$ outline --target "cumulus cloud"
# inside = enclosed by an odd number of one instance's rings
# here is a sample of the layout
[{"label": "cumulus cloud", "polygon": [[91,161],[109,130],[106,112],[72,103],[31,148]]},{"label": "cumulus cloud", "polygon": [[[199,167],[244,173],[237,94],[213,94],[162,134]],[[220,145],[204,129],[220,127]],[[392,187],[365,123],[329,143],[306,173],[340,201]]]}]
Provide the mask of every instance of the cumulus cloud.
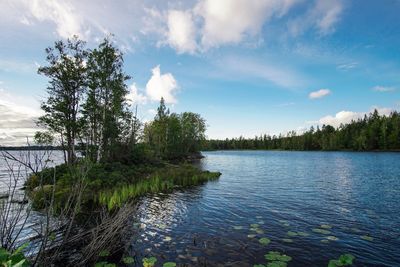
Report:
[{"label": "cumulus cloud", "polygon": [[383,115],[388,116],[391,112],[395,111],[391,108],[381,108],[374,106],[367,112],[342,111],[338,112],[334,116],[330,115],[325,116],[321,118],[316,122],[321,125],[325,124],[326,125],[330,125],[334,127],[338,127],[342,124],[347,124],[354,120],[356,120],[362,118],[366,115],[373,112],[376,109],[380,115]]},{"label": "cumulus cloud", "polygon": [[201,30],[202,35],[201,42],[205,48],[217,46],[232,43],[237,43],[247,36],[253,36],[259,34],[263,24],[275,15],[280,16],[284,15],[297,1],[263,0],[221,0],[217,1],[209,0],[202,0],[195,7],[195,13],[203,19],[204,24]]},{"label": "cumulus cloud", "polygon": [[[56,24],[56,30],[59,36],[66,38],[76,35],[84,37],[86,34],[83,28],[83,20],[76,12],[74,6],[67,1],[38,0],[27,1],[32,18],[33,18],[39,21],[50,21]],[[27,17],[23,17],[22,23],[26,25],[30,25],[31,23]]]},{"label": "cumulus cloud", "polygon": [[310,99],[316,99],[324,97],[332,93],[331,92],[329,89],[321,89],[310,93],[309,96]]},{"label": "cumulus cloud", "polygon": [[0,145],[24,145],[27,137],[31,138],[38,129],[35,122],[41,114],[38,102],[25,96],[20,96],[14,95],[3,89],[0,89]]},{"label": "cumulus cloud", "polygon": [[381,86],[378,85],[378,86],[373,87],[372,90],[378,92],[390,92],[395,91],[395,87]]},{"label": "cumulus cloud", "polygon": [[140,93],[135,83],[133,83],[129,88],[129,92],[127,96],[126,97],[127,101],[132,104],[144,104],[147,102],[147,98],[144,94]]},{"label": "cumulus cloud", "polygon": [[167,41],[170,46],[176,49],[178,53],[194,53],[197,49],[196,39],[195,26],[192,16],[192,14],[190,10],[187,11],[171,10],[168,13],[168,17],[167,22],[168,26]]},{"label": "cumulus cloud", "polygon": [[170,73],[161,74],[160,66],[159,65],[152,69],[152,75],[146,85],[146,93],[150,100],[159,101],[163,97],[167,104],[172,104],[177,103],[177,99],[175,98],[175,94],[178,88],[177,82],[172,74]]}]

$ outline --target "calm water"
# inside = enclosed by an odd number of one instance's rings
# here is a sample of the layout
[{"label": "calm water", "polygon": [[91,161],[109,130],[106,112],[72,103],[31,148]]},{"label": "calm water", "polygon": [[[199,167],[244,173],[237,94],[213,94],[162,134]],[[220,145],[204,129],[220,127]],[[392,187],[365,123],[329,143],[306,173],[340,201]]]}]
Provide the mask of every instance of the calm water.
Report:
[{"label": "calm water", "polygon": [[[327,266],[328,261],[346,253],[351,253],[356,257],[355,266],[400,266],[400,153],[300,152],[224,151],[203,153],[207,157],[200,162],[201,168],[222,172],[220,179],[192,189],[146,197],[141,201],[139,217],[140,225],[133,225],[132,229],[139,228],[131,244],[130,253],[139,259],[148,256],[157,256],[158,262],[173,261],[182,264],[216,266],[251,266],[258,263],[265,263],[264,256],[268,251],[275,250],[294,257],[288,266]],[[329,234],[316,233],[312,229],[319,228],[322,223],[332,227]],[[257,240],[262,237],[268,237],[272,241],[268,246],[261,245]],[[290,232],[301,232],[301,236],[290,236]],[[248,234],[256,234],[256,238],[249,238]],[[362,239],[366,235],[368,240]]]}]

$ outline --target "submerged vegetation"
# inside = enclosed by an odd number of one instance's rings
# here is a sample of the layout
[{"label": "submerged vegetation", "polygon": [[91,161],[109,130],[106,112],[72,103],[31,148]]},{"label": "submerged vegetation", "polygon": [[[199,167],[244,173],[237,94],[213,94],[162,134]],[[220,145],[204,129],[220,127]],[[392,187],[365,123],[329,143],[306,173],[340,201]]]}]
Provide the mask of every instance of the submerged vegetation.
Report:
[{"label": "submerged vegetation", "polygon": [[273,136],[265,135],[257,136],[253,138],[239,138],[220,140],[207,140],[204,146],[205,150],[253,149],[274,150],[346,150],[363,151],[386,150],[400,150],[400,113],[393,111],[389,116],[380,115],[376,109],[374,112],[348,124],[340,125],[337,129],[329,125],[325,125],[316,128],[312,127],[303,134],[297,134],[294,130],[285,135]]}]

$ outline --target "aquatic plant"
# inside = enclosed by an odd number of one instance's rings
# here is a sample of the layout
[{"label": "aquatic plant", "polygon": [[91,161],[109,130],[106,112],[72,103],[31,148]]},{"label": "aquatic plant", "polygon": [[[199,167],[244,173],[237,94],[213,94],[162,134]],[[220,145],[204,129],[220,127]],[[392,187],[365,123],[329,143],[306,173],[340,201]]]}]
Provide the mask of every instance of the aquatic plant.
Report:
[{"label": "aquatic plant", "polygon": [[293,239],[287,238],[283,238],[282,241],[286,243],[293,243]]},{"label": "aquatic plant", "polygon": [[259,239],[259,243],[263,245],[267,245],[272,241],[268,238],[264,237]]},{"label": "aquatic plant", "polygon": [[328,230],[317,228],[315,228],[311,230],[314,231],[312,232],[323,234],[327,234],[325,235],[332,233]]},{"label": "aquatic plant", "polygon": [[101,252],[100,250],[99,257],[106,257],[110,256],[110,252],[107,250],[102,250]]},{"label": "aquatic plant", "polygon": [[127,257],[123,257],[122,261],[124,262],[122,263],[128,264],[126,265],[133,264],[135,262],[134,258],[133,258],[129,256]]},{"label": "aquatic plant", "polygon": [[167,262],[163,264],[163,267],[176,267],[176,263],[174,262]]},{"label": "aquatic plant", "polygon": [[328,267],[334,267],[345,266],[352,265],[355,258],[353,255],[349,254],[344,254],[340,256],[339,259],[335,260],[330,260],[328,264]]},{"label": "aquatic plant", "polygon": [[116,264],[112,263],[108,263],[107,261],[101,261],[103,262],[99,262],[95,263],[95,267],[116,267]]},{"label": "aquatic plant", "polygon": [[368,241],[373,241],[374,239],[374,238],[368,235],[365,235],[361,236],[361,239]]},{"label": "aquatic plant", "polygon": [[325,229],[330,229],[333,227],[331,225],[327,224],[322,224],[321,223],[320,228]]},{"label": "aquatic plant", "polygon": [[148,258],[143,258],[142,263],[143,261],[143,267],[154,267],[156,262],[157,262],[157,259],[155,257],[152,257]]},{"label": "aquatic plant", "polygon": [[298,236],[298,233],[292,231],[288,231],[287,234],[288,236],[293,237]]},{"label": "aquatic plant", "polygon": [[29,262],[25,257],[22,251],[29,245],[26,243],[13,252],[8,251],[0,246],[0,266],[9,267],[26,267],[30,266]]},{"label": "aquatic plant", "polygon": [[243,226],[233,226],[233,229],[238,230],[242,230],[243,228]]}]

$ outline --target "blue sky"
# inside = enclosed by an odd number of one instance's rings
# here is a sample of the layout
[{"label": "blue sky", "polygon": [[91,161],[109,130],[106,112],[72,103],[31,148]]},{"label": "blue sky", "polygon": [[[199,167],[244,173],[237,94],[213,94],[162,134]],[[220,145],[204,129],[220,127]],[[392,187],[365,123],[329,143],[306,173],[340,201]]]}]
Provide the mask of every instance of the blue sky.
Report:
[{"label": "blue sky", "polygon": [[37,130],[32,121],[40,115],[39,102],[44,99],[47,80],[36,73],[38,65],[45,64],[44,49],[56,41],[76,34],[88,42],[88,47],[93,47],[109,33],[113,33],[115,43],[125,54],[125,71],[134,78],[128,82],[131,100],[138,104],[141,118],[145,121],[152,119],[159,97],[164,96],[171,110],[176,112],[191,111],[199,113],[207,120],[208,128],[207,135],[211,138],[222,138],[242,135],[248,137],[264,133],[277,134],[325,123],[337,126],[364,115],[376,107],[383,115],[400,108],[400,0],[373,1],[315,0],[227,0],[163,1],[123,0],[119,1],[35,0],[2,0],[0,6],[0,145],[20,144]]}]

